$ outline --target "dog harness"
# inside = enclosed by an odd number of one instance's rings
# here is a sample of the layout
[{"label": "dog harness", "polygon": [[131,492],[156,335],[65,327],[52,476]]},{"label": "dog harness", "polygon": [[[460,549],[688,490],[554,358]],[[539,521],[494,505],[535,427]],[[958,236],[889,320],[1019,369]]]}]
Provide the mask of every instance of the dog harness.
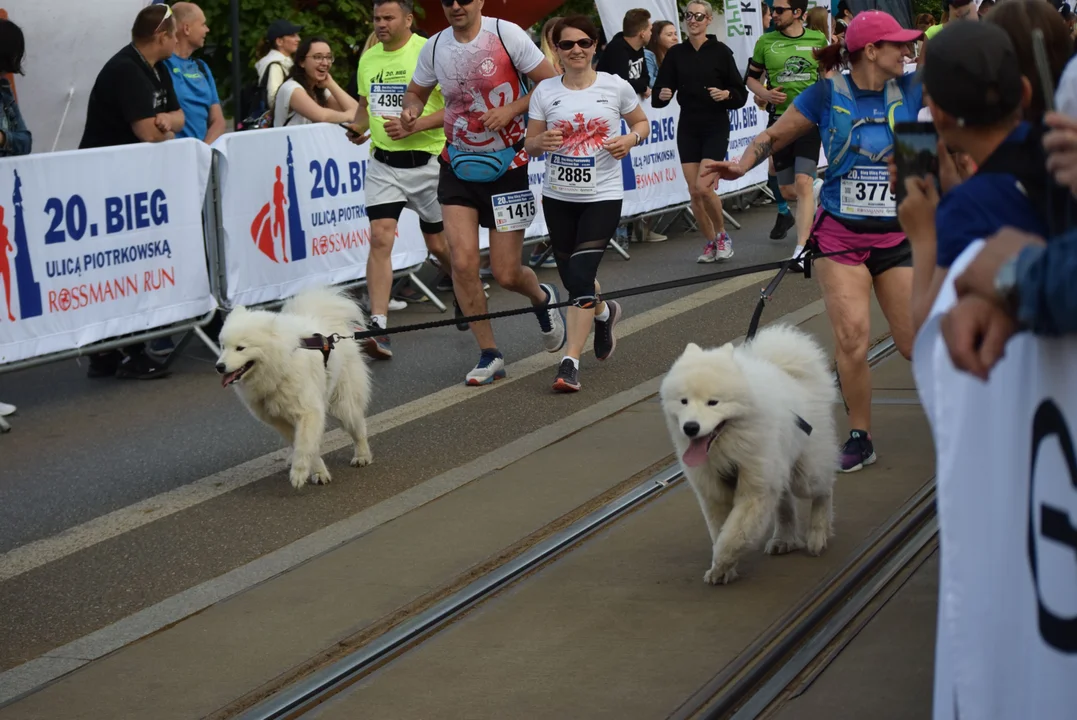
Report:
[{"label": "dog harness", "polygon": [[300,338],[300,347],[305,349],[318,350],[322,353],[324,367],[327,369],[329,357],[337,342],[340,336],[334,335],[324,336],[320,334],[316,334],[311,337]]}]

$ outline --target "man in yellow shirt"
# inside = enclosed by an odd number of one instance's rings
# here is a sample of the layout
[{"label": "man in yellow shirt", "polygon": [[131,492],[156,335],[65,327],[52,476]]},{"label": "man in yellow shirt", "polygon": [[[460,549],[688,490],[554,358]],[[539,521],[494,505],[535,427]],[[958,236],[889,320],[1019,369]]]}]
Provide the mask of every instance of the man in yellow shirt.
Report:
[{"label": "man in yellow shirt", "polygon": [[[442,211],[437,196],[440,168],[436,158],[446,144],[443,127],[444,99],[437,88],[411,133],[403,129],[399,119],[404,95],[412,76],[420,50],[428,40],[412,32],[413,0],[374,0],[373,22],[379,42],[363,53],[359,61],[357,82],[360,98],[354,129],[362,133],[369,128],[372,147],[365,188],[367,212],[371,225],[371,241],[366,278],[370,301],[371,329],[385,329],[392,284],[391,256],[401,211],[408,207],[417,213],[428,250],[451,276],[451,260],[443,232]],[[388,336],[380,336],[366,341],[365,352],[378,359],[389,359],[393,354]],[[353,142],[364,143],[367,136],[353,135]]]}]

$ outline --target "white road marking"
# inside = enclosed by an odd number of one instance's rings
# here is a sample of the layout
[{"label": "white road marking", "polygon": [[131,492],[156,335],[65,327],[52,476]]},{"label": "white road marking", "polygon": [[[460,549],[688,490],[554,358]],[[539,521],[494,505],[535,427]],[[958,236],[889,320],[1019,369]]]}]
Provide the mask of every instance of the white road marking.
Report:
[{"label": "white road marking", "polygon": [[[68,529],[56,535],[29,543],[0,555],[0,583],[102,542],[205,502],[286,469],[288,452],[286,448],[259,457],[180,487],[117,510]],[[508,377],[493,385],[479,388],[456,385],[425,396],[373,416],[368,422],[370,436],[377,435],[557,365],[561,358],[560,354],[541,352],[507,366]],[[748,275],[722,282],[635,316],[629,316],[618,324],[618,336],[622,338],[640,332],[669,319],[771,278],[771,272]],[[323,454],[347,447],[352,440],[340,429],[327,433],[323,443]]]}]

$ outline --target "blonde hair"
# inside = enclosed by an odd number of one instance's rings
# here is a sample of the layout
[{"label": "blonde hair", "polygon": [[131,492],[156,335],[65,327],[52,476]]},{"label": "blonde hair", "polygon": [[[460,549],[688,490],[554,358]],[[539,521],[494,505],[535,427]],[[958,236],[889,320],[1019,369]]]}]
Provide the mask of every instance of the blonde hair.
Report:
[{"label": "blonde hair", "polygon": [[552,17],[544,25],[541,32],[541,36],[540,49],[543,54],[559,74],[563,74],[564,70],[556,53],[551,43],[552,33],[555,26],[562,18],[560,17]]}]

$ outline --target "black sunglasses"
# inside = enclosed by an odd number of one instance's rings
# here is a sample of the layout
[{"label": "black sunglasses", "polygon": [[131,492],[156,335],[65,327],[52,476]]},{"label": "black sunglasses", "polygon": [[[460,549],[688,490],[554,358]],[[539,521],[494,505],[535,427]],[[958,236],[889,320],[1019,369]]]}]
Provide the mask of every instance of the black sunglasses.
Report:
[{"label": "black sunglasses", "polygon": [[585,50],[589,49],[595,45],[595,41],[587,37],[576,40],[562,40],[557,43],[558,48],[563,51],[570,51],[576,45]]},{"label": "black sunglasses", "polygon": [[454,3],[458,4],[462,7],[469,5],[474,1],[472,0],[441,0],[442,5],[447,8],[452,7]]},{"label": "black sunglasses", "polygon": [[694,13],[690,11],[685,11],[682,18],[686,21],[694,20],[697,22],[702,22],[707,19],[708,15],[705,13]]},{"label": "black sunglasses", "polygon": [[792,11],[792,8],[790,7],[773,6],[771,9],[772,14],[781,15],[788,11]]}]

